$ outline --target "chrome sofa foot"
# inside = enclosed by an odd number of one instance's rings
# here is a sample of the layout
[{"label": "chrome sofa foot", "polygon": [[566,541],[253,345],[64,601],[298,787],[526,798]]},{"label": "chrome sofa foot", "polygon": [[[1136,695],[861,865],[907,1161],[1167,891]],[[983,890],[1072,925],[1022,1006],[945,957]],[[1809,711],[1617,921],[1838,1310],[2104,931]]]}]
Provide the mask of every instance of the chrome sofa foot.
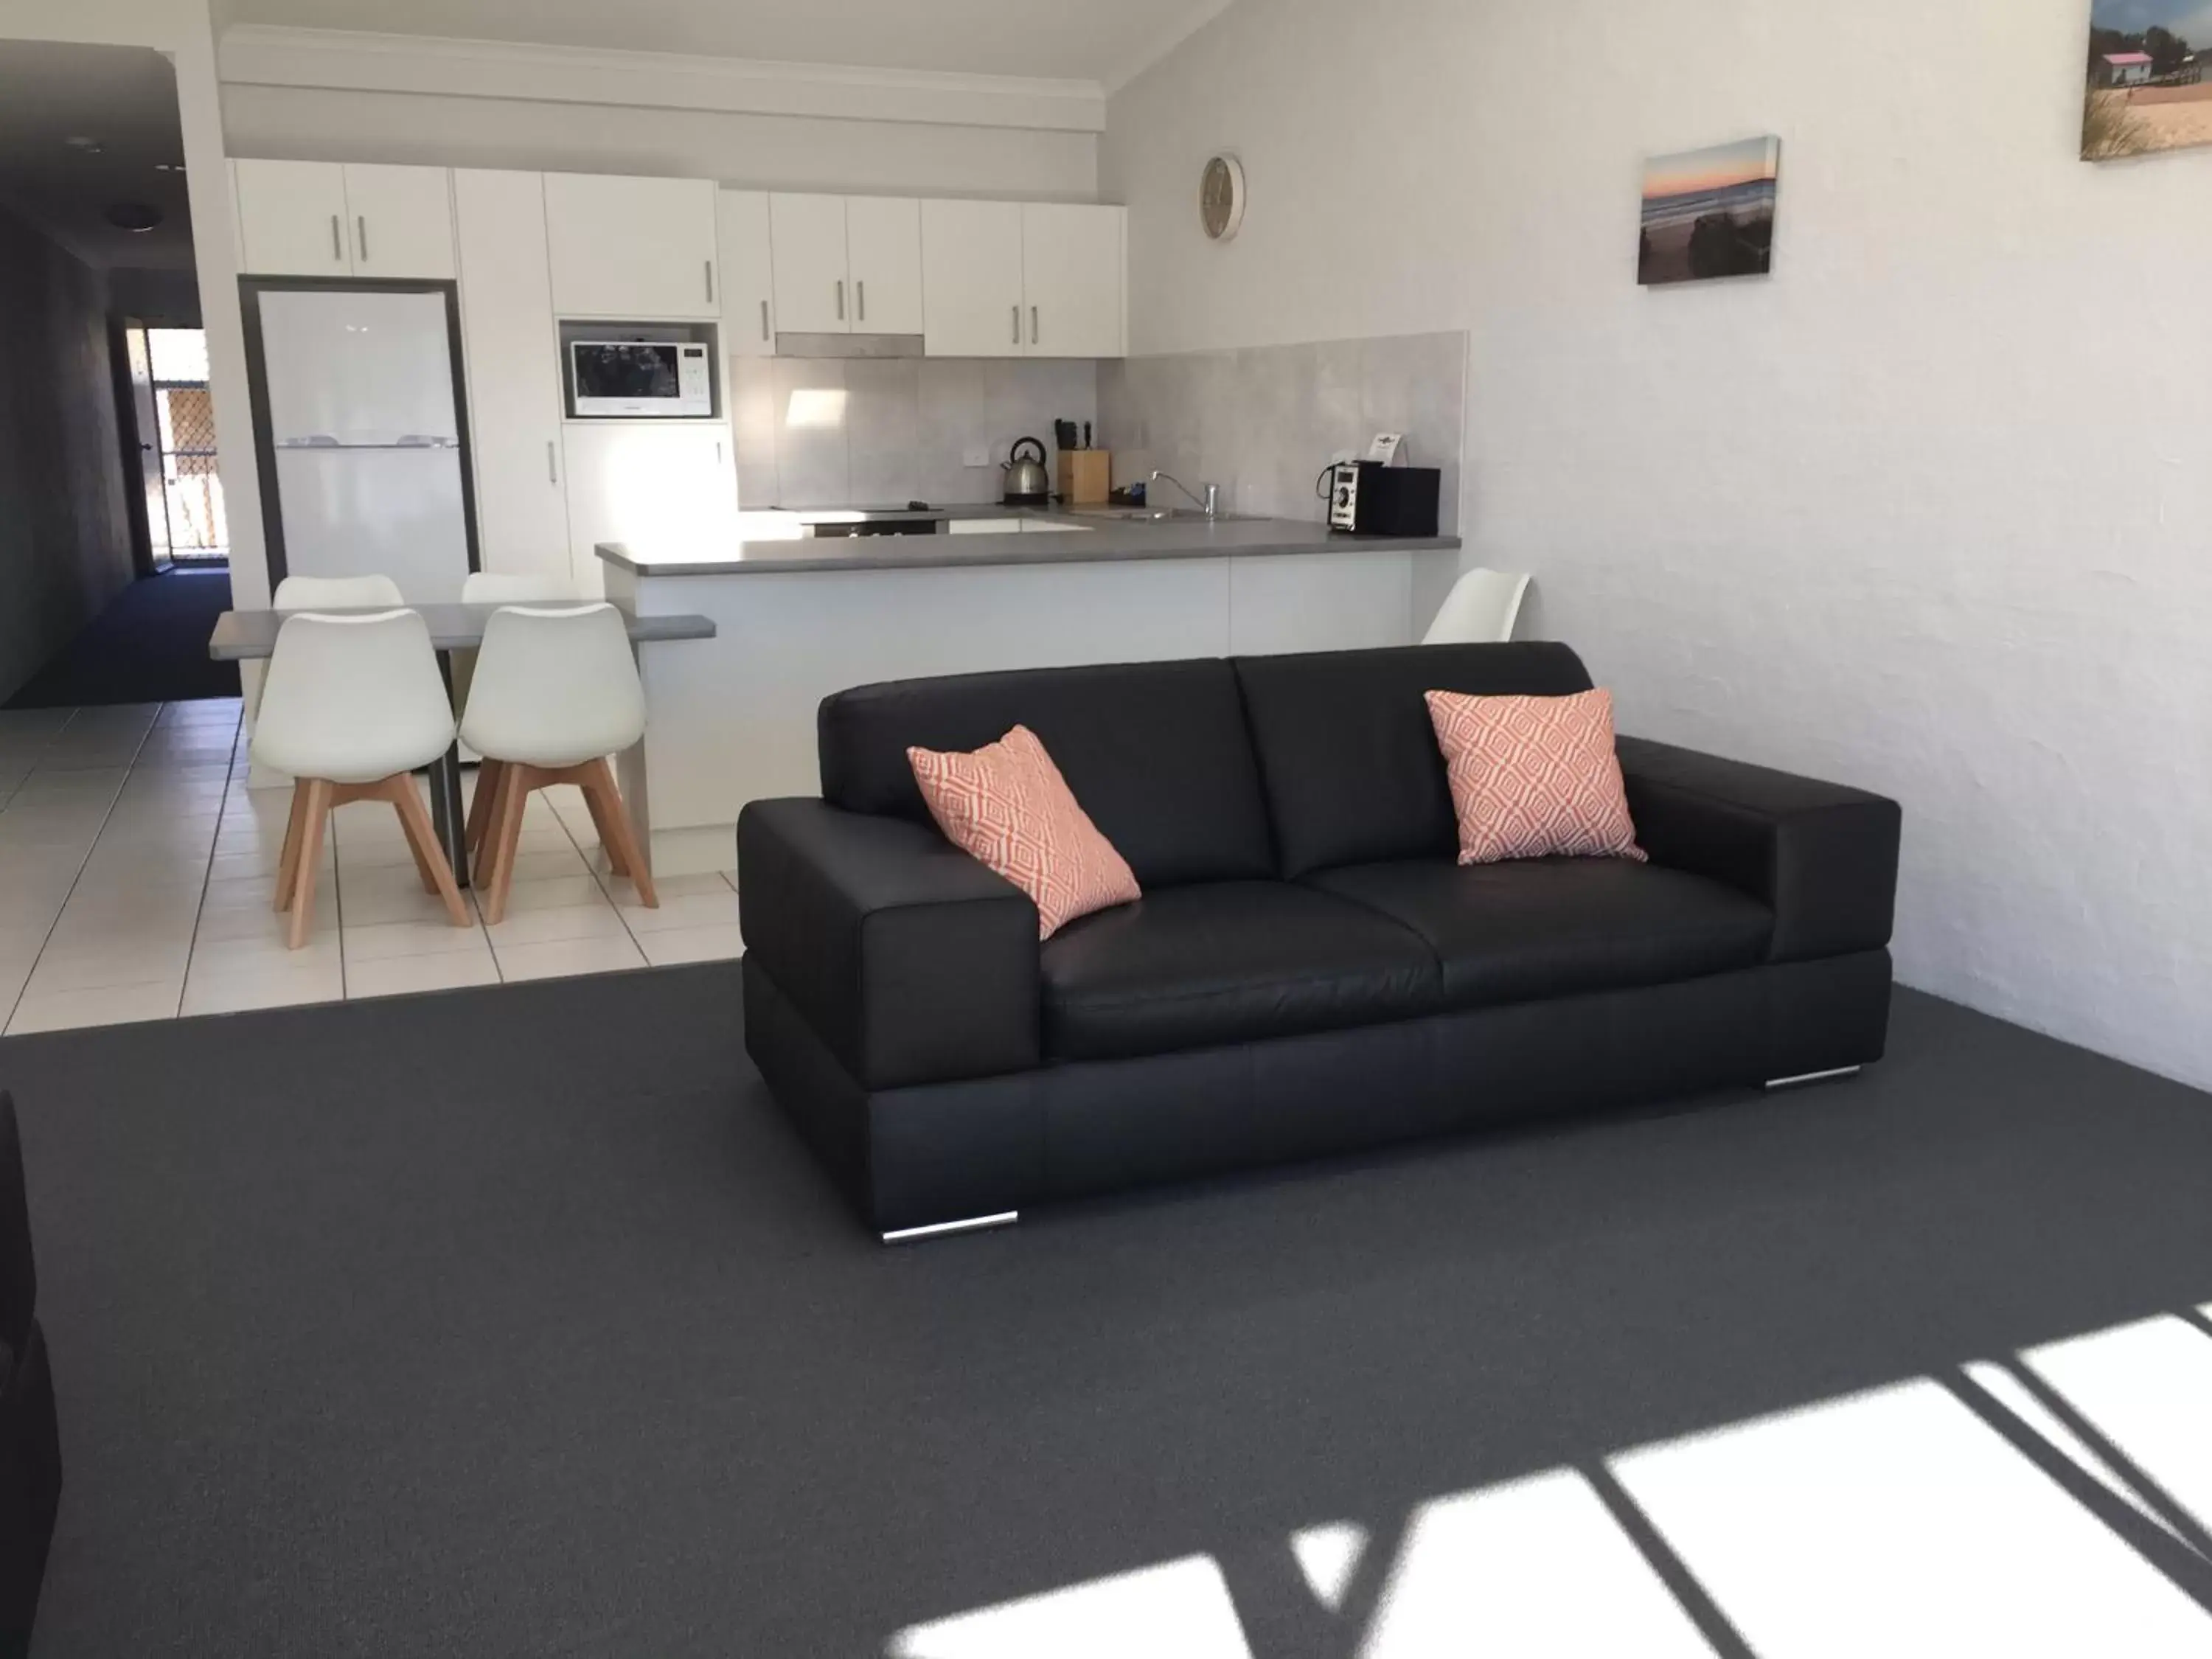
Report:
[{"label": "chrome sofa foot", "polygon": [[884,1232],[880,1237],[884,1244],[899,1243],[990,1229],[1013,1224],[1018,1221],[1018,1210],[1010,1210],[988,1215]]},{"label": "chrome sofa foot", "polygon": [[1770,1091],[1844,1079],[1858,1074],[1863,1068],[1858,1064],[1770,1080],[1763,1087]]}]

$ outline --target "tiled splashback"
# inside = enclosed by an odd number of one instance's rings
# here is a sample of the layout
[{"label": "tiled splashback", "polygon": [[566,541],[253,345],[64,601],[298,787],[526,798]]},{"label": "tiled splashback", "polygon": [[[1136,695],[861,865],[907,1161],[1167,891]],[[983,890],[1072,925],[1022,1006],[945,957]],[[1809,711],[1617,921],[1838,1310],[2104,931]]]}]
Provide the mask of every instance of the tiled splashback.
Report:
[{"label": "tiled splashback", "polygon": [[[1003,487],[1000,465],[1016,439],[1033,434],[1052,452],[1054,418],[1096,422],[1097,366],[1090,361],[1042,360],[736,358],[730,363],[729,388],[738,455],[739,502],[744,509],[902,504],[912,499],[942,504],[995,501]],[[969,468],[964,456],[971,449],[988,453],[989,465]]]},{"label": "tiled splashback", "polygon": [[1099,444],[1115,449],[1114,481],[1121,485],[1162,467],[1196,489],[1214,482],[1230,511],[1318,520],[1324,509],[1313,488],[1321,471],[1340,451],[1363,456],[1374,433],[1388,430],[1407,434],[1404,462],[1441,467],[1439,517],[1444,533],[1457,532],[1468,336],[1457,331],[1142,357],[1098,365]]}]

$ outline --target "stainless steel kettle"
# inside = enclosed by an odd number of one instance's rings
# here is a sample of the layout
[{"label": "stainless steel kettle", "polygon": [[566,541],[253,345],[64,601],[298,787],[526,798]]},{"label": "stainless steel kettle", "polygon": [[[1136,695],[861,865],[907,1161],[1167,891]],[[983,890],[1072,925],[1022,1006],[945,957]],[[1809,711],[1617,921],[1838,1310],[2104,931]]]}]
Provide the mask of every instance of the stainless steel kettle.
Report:
[{"label": "stainless steel kettle", "polygon": [[[1045,446],[1036,437],[1023,437],[1012,445],[1008,461],[1001,465],[1005,476],[1001,503],[1009,506],[1043,506],[1048,502],[1049,487]],[[1024,459],[1024,449],[1035,450],[1035,459]]]}]

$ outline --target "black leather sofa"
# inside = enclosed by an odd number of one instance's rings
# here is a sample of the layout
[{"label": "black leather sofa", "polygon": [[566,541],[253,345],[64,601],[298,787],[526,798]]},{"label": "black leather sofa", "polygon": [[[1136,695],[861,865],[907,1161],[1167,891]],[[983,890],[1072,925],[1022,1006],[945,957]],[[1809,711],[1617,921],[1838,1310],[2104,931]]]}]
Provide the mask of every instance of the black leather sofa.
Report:
[{"label": "black leather sofa", "polygon": [[34,1313],[36,1279],[17,1121],[12,1097],[0,1091],[0,1659],[27,1653],[59,1498],[62,1476],[55,1399],[45,1338]]},{"label": "black leather sofa", "polygon": [[[1565,859],[1460,868],[1455,817],[1423,693],[1568,695],[1592,683],[1566,646],[1520,642],[1023,672],[871,685],[828,698],[818,714],[823,799],[754,801],[738,825],[746,1045],[773,1092],[872,1228],[898,1233],[1012,1212],[1027,1204],[1552,1115],[1845,1070],[1880,1058],[1886,1036],[1899,809],[1875,795],[1630,738],[1619,744],[1632,814],[1651,863]],[[908,744],[967,750],[1020,723],[1033,728],[1146,890],[1141,902],[1075,921],[1040,946],[1030,899],[945,841],[929,819],[904,754]]]}]

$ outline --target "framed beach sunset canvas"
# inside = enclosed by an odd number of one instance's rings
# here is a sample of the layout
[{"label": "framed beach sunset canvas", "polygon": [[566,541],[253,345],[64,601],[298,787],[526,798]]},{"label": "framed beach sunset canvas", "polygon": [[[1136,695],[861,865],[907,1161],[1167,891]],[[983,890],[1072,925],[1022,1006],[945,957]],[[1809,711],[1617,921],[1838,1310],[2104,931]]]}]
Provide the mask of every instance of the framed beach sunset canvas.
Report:
[{"label": "framed beach sunset canvas", "polygon": [[1638,281],[1648,286],[1726,277],[1766,275],[1771,271],[1780,152],[1780,138],[1768,136],[1692,152],[1655,157],[1645,164]]},{"label": "framed beach sunset canvas", "polygon": [[2110,160],[2212,143],[2212,0],[2094,0],[2090,24],[2082,137],[2084,160]]}]

